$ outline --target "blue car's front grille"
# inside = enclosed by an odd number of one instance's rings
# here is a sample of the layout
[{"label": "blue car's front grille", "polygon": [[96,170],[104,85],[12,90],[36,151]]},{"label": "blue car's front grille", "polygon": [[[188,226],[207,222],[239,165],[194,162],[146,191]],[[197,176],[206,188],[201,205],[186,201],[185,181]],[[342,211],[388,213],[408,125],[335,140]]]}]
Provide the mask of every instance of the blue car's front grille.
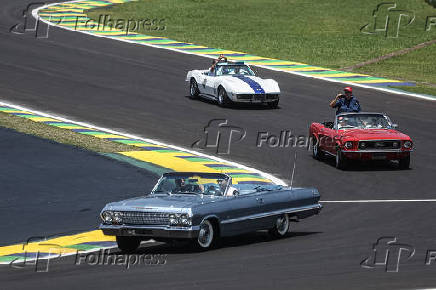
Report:
[{"label": "blue car's front grille", "polygon": [[122,224],[133,225],[168,225],[169,223],[169,215],[168,213],[156,212],[143,212],[123,211],[125,212],[121,212],[122,218]]}]

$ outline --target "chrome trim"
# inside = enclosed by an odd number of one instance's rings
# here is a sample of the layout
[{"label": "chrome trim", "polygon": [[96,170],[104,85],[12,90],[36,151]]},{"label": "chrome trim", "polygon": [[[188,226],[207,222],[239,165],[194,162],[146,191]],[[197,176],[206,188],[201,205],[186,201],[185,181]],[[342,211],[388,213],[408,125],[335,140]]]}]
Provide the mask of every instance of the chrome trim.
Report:
[{"label": "chrome trim", "polygon": [[232,219],[225,220],[221,221],[222,224],[226,224],[230,223],[239,222],[245,220],[249,220],[262,218],[272,216],[278,215],[286,213],[293,213],[298,212],[315,209],[321,209],[322,205],[318,203],[318,204],[307,206],[294,208],[290,208],[273,211],[264,213],[250,215],[248,216]]},{"label": "chrome trim", "polygon": [[137,226],[132,227],[120,225],[107,225],[101,224],[99,228],[105,235],[114,236],[135,236],[157,238],[196,238],[200,229],[200,226],[184,227],[175,227]]},{"label": "chrome trim", "polygon": [[176,231],[192,231],[199,230],[199,226],[190,226],[186,227],[174,226],[167,226],[137,225],[118,225],[110,224],[112,225],[104,224],[100,224],[99,229],[138,229],[155,230]]},{"label": "chrome trim", "polygon": [[358,142],[367,142],[372,141],[376,142],[385,141],[398,141],[400,142],[405,141],[409,141],[409,140],[393,139],[367,139],[365,140],[358,140]]},{"label": "chrome trim", "polygon": [[396,153],[409,152],[413,152],[413,150],[403,150],[403,151],[400,149],[387,149],[383,150],[347,150],[342,150],[342,153],[348,153],[346,152],[355,153]]}]

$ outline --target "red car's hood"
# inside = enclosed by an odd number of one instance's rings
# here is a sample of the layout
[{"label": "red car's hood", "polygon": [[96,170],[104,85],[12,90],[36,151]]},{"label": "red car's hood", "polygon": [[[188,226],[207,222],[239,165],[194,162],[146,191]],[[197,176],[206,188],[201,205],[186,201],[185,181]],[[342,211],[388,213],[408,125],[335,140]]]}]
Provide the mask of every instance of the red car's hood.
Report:
[{"label": "red car's hood", "polygon": [[345,130],[338,130],[340,136],[346,138],[362,140],[379,140],[383,139],[404,140],[410,140],[409,136],[398,131],[393,129],[349,129]]}]

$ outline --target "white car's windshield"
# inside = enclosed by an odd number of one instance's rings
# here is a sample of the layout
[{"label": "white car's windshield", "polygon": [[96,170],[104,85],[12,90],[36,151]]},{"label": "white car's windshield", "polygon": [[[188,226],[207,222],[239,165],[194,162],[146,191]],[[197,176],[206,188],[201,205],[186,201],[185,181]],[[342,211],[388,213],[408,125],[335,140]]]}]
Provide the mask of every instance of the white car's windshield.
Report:
[{"label": "white car's windshield", "polygon": [[195,194],[214,195],[219,196],[224,195],[226,189],[229,181],[227,177],[210,175],[206,175],[194,174],[190,175],[186,174],[182,174],[178,175],[171,175],[162,177],[161,179],[154,189],[153,194]]},{"label": "white car's windshield", "polygon": [[219,65],[216,70],[216,74],[217,76],[228,75],[247,75],[254,76],[254,74],[252,70],[246,65]]},{"label": "white car's windshield", "polygon": [[392,128],[392,124],[384,115],[380,114],[349,114],[341,116],[341,115],[337,117],[337,128],[340,129],[388,129]]}]

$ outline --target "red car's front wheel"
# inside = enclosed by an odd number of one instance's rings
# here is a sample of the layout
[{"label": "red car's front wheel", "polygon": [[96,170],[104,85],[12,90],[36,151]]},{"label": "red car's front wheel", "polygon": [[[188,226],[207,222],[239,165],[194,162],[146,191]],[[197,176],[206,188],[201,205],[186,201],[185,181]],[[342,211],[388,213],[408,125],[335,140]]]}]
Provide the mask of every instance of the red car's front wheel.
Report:
[{"label": "red car's front wheel", "polygon": [[336,168],[343,170],[345,170],[347,166],[347,160],[346,158],[340,149],[339,148],[336,152]]},{"label": "red car's front wheel", "polygon": [[408,156],[399,160],[399,168],[402,169],[409,169],[410,167],[410,153]]}]

